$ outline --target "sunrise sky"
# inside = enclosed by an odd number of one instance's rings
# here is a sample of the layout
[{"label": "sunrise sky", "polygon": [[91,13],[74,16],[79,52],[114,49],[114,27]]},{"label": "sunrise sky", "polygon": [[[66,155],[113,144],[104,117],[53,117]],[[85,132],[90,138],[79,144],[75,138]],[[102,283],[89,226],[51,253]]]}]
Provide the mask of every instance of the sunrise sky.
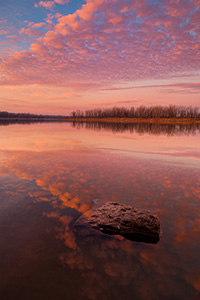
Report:
[{"label": "sunrise sky", "polygon": [[75,109],[102,108],[114,106],[163,105],[171,104],[200,106],[200,0],[63,0],[44,1],[32,0],[0,0],[0,110],[15,112],[23,112],[57,114],[67,114]]}]

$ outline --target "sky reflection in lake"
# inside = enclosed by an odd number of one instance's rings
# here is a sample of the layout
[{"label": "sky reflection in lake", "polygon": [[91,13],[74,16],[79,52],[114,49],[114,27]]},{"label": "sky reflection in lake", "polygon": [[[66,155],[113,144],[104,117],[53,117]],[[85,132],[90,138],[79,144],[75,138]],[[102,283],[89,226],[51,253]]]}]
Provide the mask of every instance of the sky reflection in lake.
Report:
[{"label": "sky reflection in lake", "polygon": [[[200,295],[200,264],[199,260],[200,242],[200,166],[199,159],[200,137],[198,133],[167,136],[163,131],[158,135],[126,131],[113,133],[107,130],[96,131],[84,128],[79,129],[71,124],[33,124],[1,127],[0,158],[1,193],[0,210],[0,253],[1,257],[0,294],[6,299],[96,299],[198,299]],[[128,241],[118,236],[109,236],[93,230],[78,230],[74,224],[78,217],[92,207],[94,198],[118,202],[154,211],[160,215],[162,231],[161,240],[155,245]]]}]

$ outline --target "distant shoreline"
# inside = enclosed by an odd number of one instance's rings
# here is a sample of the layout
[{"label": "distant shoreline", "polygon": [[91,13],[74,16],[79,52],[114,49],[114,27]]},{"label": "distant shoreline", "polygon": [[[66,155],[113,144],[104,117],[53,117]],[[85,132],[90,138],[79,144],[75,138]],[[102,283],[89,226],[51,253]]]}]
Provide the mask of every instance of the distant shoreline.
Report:
[{"label": "distant shoreline", "polygon": [[65,120],[65,118],[25,118],[21,117],[23,118],[17,117],[19,118],[13,117],[0,117],[0,121],[8,120],[17,121],[50,121],[48,120],[53,121],[58,121],[62,120],[61,121]]},{"label": "distant shoreline", "polygon": [[113,117],[113,118],[109,117],[105,118],[97,118],[79,117],[75,118],[71,117],[51,118],[9,118],[2,117],[4,118],[0,118],[0,122],[9,121],[10,121],[14,123],[21,122],[53,122],[78,122],[99,123],[97,122],[104,123],[108,123],[135,124],[162,124],[183,125],[189,125],[200,124],[200,119],[192,118],[117,118]]},{"label": "distant shoreline", "polygon": [[70,117],[65,119],[66,121],[79,122],[96,122],[115,123],[136,123],[163,124],[180,124],[187,125],[200,124],[200,119],[188,118],[77,118],[79,117],[75,118]]}]

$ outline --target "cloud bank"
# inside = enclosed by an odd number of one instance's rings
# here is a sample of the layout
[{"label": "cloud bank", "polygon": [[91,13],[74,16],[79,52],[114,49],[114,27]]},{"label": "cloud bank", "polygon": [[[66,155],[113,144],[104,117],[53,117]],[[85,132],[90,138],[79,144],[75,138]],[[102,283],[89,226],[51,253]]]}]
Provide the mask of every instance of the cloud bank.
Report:
[{"label": "cloud bank", "polygon": [[[51,29],[45,33],[39,30],[44,24],[44,20],[38,23],[27,24],[28,28],[22,28],[19,33],[28,35],[34,39],[28,50],[17,51],[6,57],[2,56],[0,60],[1,73],[0,80],[0,85],[41,84],[45,85],[69,87],[73,84],[97,84],[103,87],[113,84],[117,84],[136,80],[157,79],[189,76],[198,74],[200,70],[200,0],[159,0],[154,2],[146,0],[142,1],[136,0],[132,1],[126,0],[122,1],[112,0],[89,0],[72,14],[63,15],[57,14],[53,15],[49,14],[47,20],[51,21]],[[64,4],[68,2],[63,0],[41,1],[35,4],[38,8],[42,6],[53,10],[56,4]]]}]

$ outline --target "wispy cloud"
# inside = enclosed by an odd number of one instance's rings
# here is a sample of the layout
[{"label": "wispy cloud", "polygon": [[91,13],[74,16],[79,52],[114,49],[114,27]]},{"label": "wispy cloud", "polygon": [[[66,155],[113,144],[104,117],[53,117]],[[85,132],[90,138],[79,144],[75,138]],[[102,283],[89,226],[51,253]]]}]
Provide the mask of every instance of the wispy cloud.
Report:
[{"label": "wispy cloud", "polygon": [[121,100],[123,101],[117,101],[116,104],[135,104],[140,102],[140,100],[123,100],[125,101]]},{"label": "wispy cloud", "polygon": [[177,83],[159,84],[140,85],[130,86],[124,86],[103,88],[100,90],[105,91],[110,91],[125,90],[140,89],[153,88],[157,88],[161,89],[165,88],[165,89],[169,88],[173,89],[173,91],[174,93],[176,89],[179,93],[180,90],[179,89],[177,90],[177,88],[180,88],[186,90],[192,90],[198,92],[200,91],[200,82],[180,82],[182,83]]}]

